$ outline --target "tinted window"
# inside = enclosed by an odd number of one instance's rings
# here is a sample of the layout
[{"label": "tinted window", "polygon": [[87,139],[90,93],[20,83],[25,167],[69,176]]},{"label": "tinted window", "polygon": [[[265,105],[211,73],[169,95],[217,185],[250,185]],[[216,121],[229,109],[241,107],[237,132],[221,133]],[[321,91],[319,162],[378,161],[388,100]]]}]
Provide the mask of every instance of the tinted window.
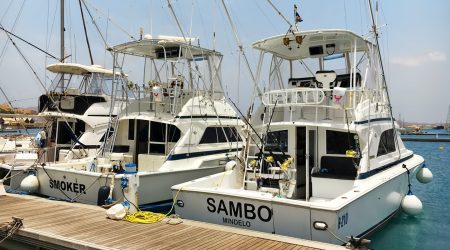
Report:
[{"label": "tinted window", "polygon": [[391,129],[383,132],[380,137],[380,142],[379,144],[377,156],[379,156],[387,154],[395,151],[396,149],[395,144],[394,133],[393,129]]},{"label": "tinted window", "polygon": [[327,154],[346,154],[346,151],[350,149],[355,149],[355,139],[354,141],[355,134],[353,133],[344,132],[328,130],[326,132],[326,150]]},{"label": "tinted window", "polygon": [[224,130],[228,139],[228,141],[233,142],[242,141],[242,140],[236,129],[237,128],[231,127],[224,127]]},{"label": "tinted window", "polygon": [[167,141],[170,142],[176,142],[180,139],[181,135],[181,131],[175,126],[170,124],[168,124],[168,136]]},{"label": "tinted window", "polygon": [[200,144],[213,143],[220,143],[227,142],[228,137],[228,141],[232,142],[241,141],[241,139],[236,130],[234,127],[207,127],[200,141]]},{"label": "tinted window", "polygon": [[135,120],[131,119],[127,121],[129,122],[128,126],[128,140],[134,140],[134,131],[135,127],[134,129]]},{"label": "tinted window", "polygon": [[150,143],[150,153],[159,154],[165,154],[165,145],[163,144],[156,144]]},{"label": "tinted window", "polygon": [[66,122],[58,122],[58,138],[57,143],[60,144],[70,144],[71,142],[71,137],[73,137],[74,136],[72,130],[68,125]]},{"label": "tinted window", "polygon": [[288,148],[288,132],[287,130],[283,130],[281,131],[273,131],[268,133],[267,136],[267,142],[264,148],[265,152],[266,151],[273,152],[271,151],[280,152],[287,152]]},{"label": "tinted window", "polygon": [[166,125],[165,123],[153,122],[152,120],[151,124],[151,128],[150,129],[151,133],[150,137],[150,141],[155,142],[165,142],[165,137]]}]

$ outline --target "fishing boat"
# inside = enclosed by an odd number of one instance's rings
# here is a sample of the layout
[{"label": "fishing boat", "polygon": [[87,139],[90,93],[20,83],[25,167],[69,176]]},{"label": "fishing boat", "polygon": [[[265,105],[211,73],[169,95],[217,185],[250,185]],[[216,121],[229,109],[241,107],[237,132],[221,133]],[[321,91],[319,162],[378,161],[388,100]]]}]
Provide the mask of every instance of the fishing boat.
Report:
[{"label": "fishing boat", "polygon": [[[38,117],[45,121],[45,126],[38,133],[33,141],[34,146],[28,150],[17,151],[8,155],[0,166],[3,177],[9,176],[10,170],[25,172],[5,183],[10,185],[11,190],[20,190],[21,179],[28,174],[28,170],[37,164],[44,164],[73,161],[88,157],[95,157],[99,150],[111,119],[117,116],[124,105],[125,100],[119,91],[111,92],[113,85],[121,82],[121,77],[118,73],[114,78],[112,70],[105,69],[97,65],[85,65],[73,63],[58,63],[47,66],[48,70],[56,74],[49,92],[39,96]],[[63,82],[64,87],[60,88]]]},{"label": "fishing boat", "polygon": [[[110,120],[118,115],[128,97],[129,91],[116,87],[122,85],[124,76],[119,73],[94,64],[91,53],[91,65],[64,62],[67,57],[65,53],[64,30],[64,0],[60,0],[60,7],[61,12],[60,19],[60,48],[61,52],[60,59],[49,55],[60,62],[46,66],[49,72],[54,73],[54,77],[46,92],[38,98],[38,119],[43,120],[41,130],[35,135],[32,147],[26,151],[16,151],[7,155],[0,166],[0,177],[5,180],[12,190],[19,190],[22,176],[28,174],[28,170],[37,164],[43,164],[63,162],[80,159],[86,157],[95,157],[104,139],[110,135],[111,131],[107,131]],[[10,172],[14,169],[18,171],[26,171],[17,178],[11,178]]]},{"label": "fishing boat", "polygon": [[136,84],[129,80],[127,87],[137,93],[136,98],[125,106],[117,118],[111,121],[108,131],[116,131],[104,139],[100,150],[96,156],[59,163],[48,162],[34,167],[39,185],[34,191],[41,195],[84,203],[103,205],[109,202],[127,200],[136,206],[153,205],[171,200],[171,185],[213,174],[223,171],[227,162],[234,157],[242,147],[242,141],[240,133],[242,123],[233,108],[224,97],[219,71],[222,56],[219,52],[192,45],[190,40],[185,42],[182,38],[162,36],[154,39],[145,38],[141,40],[118,45],[111,48],[115,58],[121,55],[143,58],[147,65],[151,65],[151,69],[144,72],[151,79],[143,84]]},{"label": "fishing boat", "polygon": [[[411,177],[417,173],[420,181],[427,182],[431,180],[430,172],[424,170],[424,159],[406,148],[396,130],[398,126],[393,117],[377,42],[373,42],[350,31],[337,29],[301,31],[293,29],[284,34],[263,39],[254,43],[252,47],[260,52],[258,67],[259,79],[268,83],[261,97],[259,108],[254,112],[247,126],[247,135],[240,159],[232,170],[176,185],[172,189],[176,212],[183,218],[318,241],[339,244],[345,243],[350,236],[365,237],[394,216],[402,208],[412,214],[418,214],[423,206],[409,190]],[[268,76],[262,76],[263,70],[267,64]]]}]

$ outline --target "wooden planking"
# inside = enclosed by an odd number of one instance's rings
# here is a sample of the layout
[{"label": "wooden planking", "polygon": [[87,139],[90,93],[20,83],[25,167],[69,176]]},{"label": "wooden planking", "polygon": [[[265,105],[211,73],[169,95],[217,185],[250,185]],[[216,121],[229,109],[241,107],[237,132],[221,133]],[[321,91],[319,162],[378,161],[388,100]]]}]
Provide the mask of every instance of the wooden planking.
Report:
[{"label": "wooden planking", "polygon": [[171,225],[163,223],[147,224],[135,224],[122,221],[115,221],[105,218],[105,209],[94,206],[56,201],[51,201],[40,198],[28,196],[6,195],[8,196],[0,196],[0,222],[11,221],[12,216],[24,218],[24,228],[17,233],[22,236],[34,237],[38,240],[44,240],[53,244],[71,248],[94,249],[297,249],[302,250],[325,249],[344,249],[343,247],[326,244],[302,241],[287,237],[254,232],[246,230],[184,220],[184,223],[177,225]]}]

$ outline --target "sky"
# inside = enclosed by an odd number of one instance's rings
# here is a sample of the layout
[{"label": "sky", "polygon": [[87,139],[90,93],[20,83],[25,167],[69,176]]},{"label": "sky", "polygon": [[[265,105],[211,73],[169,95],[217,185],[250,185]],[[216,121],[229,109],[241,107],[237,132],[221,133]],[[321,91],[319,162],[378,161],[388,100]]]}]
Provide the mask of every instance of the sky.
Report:
[{"label": "sky", "polygon": [[[450,69],[450,28],[450,0],[421,1],[417,0],[380,0],[378,18],[381,48],[394,115],[408,122],[445,123],[450,103],[450,80],[448,76]],[[225,90],[231,99],[235,101],[242,110],[246,110],[251,100],[250,91],[252,83],[250,76],[238,51],[238,46],[223,9],[221,0],[170,0],[173,8],[186,35],[198,39],[203,47],[214,48],[224,55],[222,70]],[[106,42],[110,46],[130,41],[132,36],[138,39],[140,26],[145,34],[182,36],[166,0],[84,0]],[[57,61],[16,39],[16,45],[34,70],[29,68],[15,47],[8,42],[5,33],[0,31],[0,86],[15,107],[37,107],[37,99],[44,91],[44,86],[48,87],[54,75],[45,71],[45,66]],[[2,0],[0,7],[0,24],[7,29],[59,58],[59,0]],[[307,30],[327,28],[348,29],[360,35],[367,35],[371,27],[367,0],[303,0],[299,1],[271,0],[274,4],[289,20],[293,21],[293,5],[297,3],[299,12],[304,21],[300,23],[300,30]],[[225,0],[252,69],[256,68],[258,53],[250,47],[253,42],[268,37],[287,33],[288,25],[265,0]],[[78,1],[65,1],[66,54],[70,55],[67,61],[86,64],[90,63],[85,40]],[[95,64],[111,67],[111,57],[105,50],[106,46],[85,9],[84,13]],[[1,95],[0,102],[5,102],[5,97]]]}]

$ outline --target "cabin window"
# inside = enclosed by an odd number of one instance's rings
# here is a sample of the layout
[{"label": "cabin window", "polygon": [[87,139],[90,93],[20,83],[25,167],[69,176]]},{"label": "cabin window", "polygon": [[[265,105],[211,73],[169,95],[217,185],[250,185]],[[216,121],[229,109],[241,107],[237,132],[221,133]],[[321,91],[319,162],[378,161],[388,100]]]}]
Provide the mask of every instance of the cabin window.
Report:
[{"label": "cabin window", "polygon": [[149,122],[145,120],[137,120],[137,136],[136,145],[137,149],[136,150],[138,154],[147,154],[148,152],[149,129]]},{"label": "cabin window", "polygon": [[[65,122],[58,122],[58,128],[57,143],[60,144],[71,144],[71,138],[73,135],[72,128]],[[71,123],[68,124],[72,125]]]},{"label": "cabin window", "polygon": [[273,152],[287,152],[288,148],[288,131],[286,130],[283,130],[279,131],[273,131],[268,133],[267,136],[267,142],[264,148],[264,151]]},{"label": "cabin window", "polygon": [[79,137],[85,132],[85,122],[81,121],[82,120],[77,120],[77,122],[75,122],[75,131],[74,131],[76,136]]},{"label": "cabin window", "polygon": [[129,119],[128,122],[128,140],[134,140],[135,138],[134,132],[135,130],[135,120],[133,119]]},{"label": "cabin window", "polygon": [[232,127],[207,127],[200,141],[200,144],[215,143],[234,142],[238,141],[242,141],[242,140],[237,132],[236,128]]},{"label": "cabin window", "polygon": [[380,139],[377,156],[379,156],[387,154],[395,151],[396,149],[395,144],[394,133],[393,129],[390,129],[385,131],[381,134]]},{"label": "cabin window", "polygon": [[[137,129],[136,138],[137,136],[136,145],[137,149],[136,150],[138,154],[165,154],[172,147],[169,143],[175,143],[179,140],[181,136],[181,132],[176,126],[169,124],[151,121],[137,120]],[[130,136],[130,130],[129,133]]]},{"label": "cabin window", "polygon": [[169,123],[167,128],[168,132],[167,137],[168,135],[167,141],[170,142],[176,142],[180,139],[181,135],[181,131],[175,126],[170,124]]},{"label": "cabin window", "polygon": [[150,137],[150,141],[155,142],[165,142],[166,130],[166,125],[165,123],[153,122],[152,120],[150,130],[151,132]]},{"label": "cabin window", "polygon": [[355,149],[355,134],[353,133],[344,132],[328,130],[326,132],[326,153],[329,154],[338,154],[342,155],[343,154],[345,155],[347,150],[351,149]]}]

